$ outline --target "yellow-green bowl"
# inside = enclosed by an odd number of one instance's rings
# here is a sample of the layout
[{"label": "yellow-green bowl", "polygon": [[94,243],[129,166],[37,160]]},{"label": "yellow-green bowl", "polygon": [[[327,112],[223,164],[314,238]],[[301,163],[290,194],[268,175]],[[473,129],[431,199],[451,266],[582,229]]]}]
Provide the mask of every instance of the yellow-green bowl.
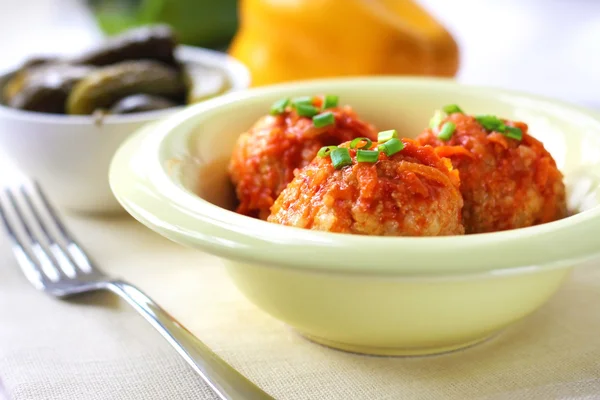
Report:
[{"label": "yellow-green bowl", "polygon": [[[573,267],[600,254],[600,210],[598,206],[600,174],[600,119],[589,111],[548,99],[496,89],[466,86],[449,80],[388,77],[309,81],[254,89],[198,104],[140,131],[120,148],[111,165],[110,182],[117,199],[136,219],[171,240],[220,256],[237,287],[250,301],[314,341],[340,349],[369,354],[402,355],[430,354],[461,348],[483,340],[542,306],[555,292]],[[469,113],[488,113],[529,123],[531,134],[543,142],[566,175],[570,208],[578,213],[566,219],[534,227],[503,232],[449,237],[374,237],[320,232],[282,226],[242,216],[230,211],[233,199],[226,168],[236,137],[267,111],[274,101],[285,96],[311,95],[321,93],[338,94],[342,104],[351,104],[361,117],[382,129],[398,129],[404,137],[415,137],[427,124],[434,110],[446,104],[456,103]]]}]

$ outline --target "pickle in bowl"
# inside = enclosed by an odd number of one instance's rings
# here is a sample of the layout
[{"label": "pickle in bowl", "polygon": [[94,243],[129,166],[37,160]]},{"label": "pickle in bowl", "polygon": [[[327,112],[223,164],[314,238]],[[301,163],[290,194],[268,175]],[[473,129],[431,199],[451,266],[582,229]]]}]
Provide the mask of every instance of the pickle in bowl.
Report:
[{"label": "pickle in bowl", "polygon": [[22,172],[40,182],[58,207],[67,212],[94,214],[121,213],[122,209],[110,190],[107,177],[110,160],[116,150],[134,131],[180,110],[187,105],[226,93],[248,89],[250,82],[250,74],[244,65],[226,53],[203,48],[180,45],[169,27],[165,25],[154,25],[134,29],[108,39],[94,47],[70,56],[33,56],[18,68],[0,75],[0,148]]},{"label": "pickle in bowl", "polygon": [[[1,104],[14,109],[41,113],[71,115],[85,115],[123,113],[123,101],[131,96],[136,96],[137,105],[131,108],[132,100],[127,100],[127,113],[146,112],[184,106],[222,94],[231,88],[230,76],[221,67],[192,60],[183,60],[177,54],[180,47],[176,36],[168,25],[159,24],[134,28],[108,39],[97,45],[71,57],[31,58],[0,85]],[[154,100],[150,101],[145,96],[151,96]]]}]

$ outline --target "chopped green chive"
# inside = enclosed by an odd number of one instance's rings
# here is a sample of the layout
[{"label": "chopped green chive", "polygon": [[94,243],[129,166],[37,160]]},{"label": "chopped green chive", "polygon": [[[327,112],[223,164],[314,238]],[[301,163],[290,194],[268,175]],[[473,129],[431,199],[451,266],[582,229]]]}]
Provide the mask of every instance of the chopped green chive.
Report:
[{"label": "chopped green chive", "polygon": [[442,139],[443,140],[449,140],[452,136],[456,128],[456,126],[453,122],[449,121],[442,126],[442,127],[439,134],[438,133],[438,138]]},{"label": "chopped green chive", "polygon": [[502,120],[495,116],[491,115],[483,115],[475,117],[478,122],[487,130],[492,131],[503,132],[506,130],[506,126]]},{"label": "chopped green chive", "polygon": [[507,126],[509,127],[506,127],[506,132],[505,130],[504,135],[510,138],[518,140],[522,140],[523,134],[522,130],[520,128]]},{"label": "chopped green chive", "polygon": [[340,96],[332,95],[327,95],[324,97],[323,104],[323,109],[325,109],[335,107],[338,105],[339,97]]},{"label": "chopped green chive", "polygon": [[[365,137],[359,137],[354,139],[353,139],[350,144],[350,148],[353,149],[357,149],[355,148],[362,149],[369,149],[372,145],[372,141],[369,139]],[[361,144],[361,142],[365,142],[365,144],[359,147],[359,144]]]},{"label": "chopped green chive", "polygon": [[378,150],[385,153],[388,157],[389,157],[396,153],[400,151],[404,148],[404,144],[400,140],[396,138],[393,138],[378,146]]},{"label": "chopped green chive", "polygon": [[378,142],[382,143],[387,141],[393,138],[398,138],[398,135],[396,130],[385,130],[387,131],[382,131],[378,133]]},{"label": "chopped green chive", "polygon": [[459,113],[464,114],[464,113],[460,107],[458,105],[454,104],[451,104],[444,107],[443,106],[443,111],[447,114],[449,115],[455,113]]},{"label": "chopped green chive", "polygon": [[440,110],[436,110],[432,118],[430,119],[429,126],[432,129],[437,129],[444,118],[444,113]]},{"label": "chopped green chive", "polygon": [[510,138],[518,140],[522,140],[523,134],[520,128],[507,126],[501,119],[495,116],[491,115],[483,115],[474,117],[486,130],[499,132]]},{"label": "chopped green chive", "polygon": [[337,146],[325,146],[321,148],[317,154],[319,157],[324,158],[330,155],[330,153],[334,150],[338,148]]},{"label": "chopped green chive", "polygon": [[296,107],[299,105],[312,105],[313,103],[313,98],[310,96],[301,96],[292,99],[292,104]]},{"label": "chopped green chive", "polygon": [[315,107],[311,105],[301,104],[296,104],[296,110],[298,114],[299,115],[303,117],[311,117],[311,118],[319,113],[319,110]]},{"label": "chopped green chive", "polygon": [[378,160],[380,152],[377,150],[365,150],[359,149],[356,156],[357,162],[361,162],[376,163]]},{"label": "chopped green chive", "polygon": [[273,115],[279,115],[283,113],[288,105],[290,101],[289,98],[285,98],[277,101],[273,103],[270,110],[270,114]]},{"label": "chopped green chive", "polygon": [[352,164],[352,160],[350,156],[348,148],[339,147],[333,150],[332,150],[330,154],[332,163],[334,168],[339,169],[345,166]]},{"label": "chopped green chive", "polygon": [[329,125],[333,125],[335,122],[335,117],[333,113],[331,112],[323,112],[323,113],[313,116],[313,125],[318,128],[324,127]]}]

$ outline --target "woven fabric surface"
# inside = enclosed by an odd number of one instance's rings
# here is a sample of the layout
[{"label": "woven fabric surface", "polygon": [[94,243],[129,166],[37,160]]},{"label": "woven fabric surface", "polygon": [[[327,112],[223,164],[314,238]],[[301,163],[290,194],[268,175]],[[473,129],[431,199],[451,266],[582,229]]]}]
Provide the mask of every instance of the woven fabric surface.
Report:
[{"label": "woven fabric surface", "polygon": [[[484,343],[465,350],[438,356],[403,358],[373,357],[344,353],[309,342],[247,301],[232,284],[217,258],[172,243],[151,232],[130,218],[88,219],[70,217],[68,222],[75,234],[105,271],[131,281],[144,290],[228,362],[277,399],[293,400],[414,399],[598,399],[600,395],[600,270],[593,265],[578,268],[564,286],[543,308]],[[126,400],[217,399],[204,383],[151,327],[126,304],[110,294],[98,293],[69,301],[56,300],[36,290],[25,280],[11,254],[7,241],[2,236],[0,243],[0,380],[10,400]]]}]

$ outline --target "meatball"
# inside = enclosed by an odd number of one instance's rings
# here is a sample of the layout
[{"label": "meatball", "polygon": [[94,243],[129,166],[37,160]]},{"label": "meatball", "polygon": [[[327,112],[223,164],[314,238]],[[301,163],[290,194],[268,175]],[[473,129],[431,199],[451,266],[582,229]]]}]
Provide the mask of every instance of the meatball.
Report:
[{"label": "meatball", "polygon": [[[297,172],[293,180],[276,200],[268,221],[279,224],[322,231],[381,236],[439,236],[464,234],[464,228],[461,221],[462,198],[459,191],[459,177],[449,160],[439,158],[431,147],[420,146],[413,140],[403,139],[404,149],[389,157],[381,151],[377,163],[356,162],[356,150],[349,149],[353,164],[335,170],[330,158],[317,156],[309,165]],[[339,147],[349,147],[347,142]]]},{"label": "meatball", "polygon": [[[416,139],[420,144],[433,146],[440,157],[448,157],[460,174],[461,192],[464,200],[463,217],[466,233],[478,233],[499,231],[525,227],[552,221],[565,217],[567,212],[563,177],[554,160],[542,143],[528,134],[528,127],[525,123],[502,120],[492,116],[474,117],[458,112],[445,117],[439,125],[425,130]],[[438,137],[446,122],[452,122],[456,127],[449,140],[443,140]],[[497,131],[502,129],[505,133],[514,128],[518,128],[522,133],[522,140],[518,136],[511,137]],[[486,119],[497,125],[495,129]]]},{"label": "meatball", "polygon": [[240,136],[234,148],[229,165],[229,174],[234,185],[239,203],[236,211],[242,214],[263,219],[267,219],[274,201],[281,192],[294,177],[294,171],[305,166],[315,157],[322,146],[335,145],[360,137],[367,137],[373,140],[378,136],[374,127],[360,120],[349,106],[327,109],[334,114],[335,123],[322,127],[316,127],[311,117],[301,117],[292,107],[288,107],[282,114],[265,116],[258,120],[251,129]]}]

